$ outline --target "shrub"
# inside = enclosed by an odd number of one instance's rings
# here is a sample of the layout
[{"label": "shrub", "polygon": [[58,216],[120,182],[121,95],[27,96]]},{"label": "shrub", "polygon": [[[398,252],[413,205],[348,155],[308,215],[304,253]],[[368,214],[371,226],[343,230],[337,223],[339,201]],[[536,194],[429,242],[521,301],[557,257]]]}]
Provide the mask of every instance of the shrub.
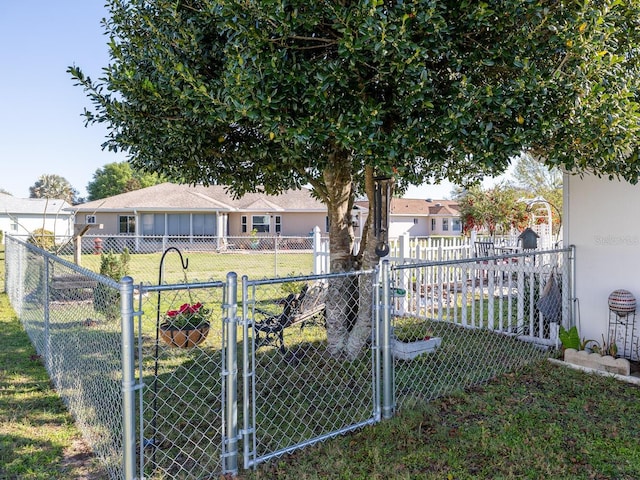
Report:
[{"label": "shrub", "polygon": [[[103,313],[108,320],[114,320],[118,318],[120,313],[120,292],[106,285],[99,282],[94,291],[94,309],[98,312]],[[128,274],[130,256],[129,252],[126,248],[120,256],[111,251],[101,254],[100,274],[118,281]]]},{"label": "shrub", "polygon": [[55,246],[55,237],[54,233],[43,228],[39,228],[31,232],[28,242],[44,250],[48,251],[52,251]]}]

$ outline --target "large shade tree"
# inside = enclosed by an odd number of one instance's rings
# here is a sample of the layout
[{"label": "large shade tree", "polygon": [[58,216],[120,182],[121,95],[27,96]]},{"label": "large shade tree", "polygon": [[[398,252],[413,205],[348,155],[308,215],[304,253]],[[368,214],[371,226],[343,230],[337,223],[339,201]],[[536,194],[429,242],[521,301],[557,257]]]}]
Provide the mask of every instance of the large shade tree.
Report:
[{"label": "large shade tree", "polygon": [[134,170],[128,162],[116,162],[107,164],[103,167],[96,170],[91,181],[87,186],[90,201],[96,200],[131,191],[155,185],[164,181],[163,177],[155,172],[151,173],[145,173]]},{"label": "large shade tree", "polygon": [[465,233],[469,233],[472,230],[487,231],[492,237],[498,233],[507,234],[513,229],[522,230],[528,225],[529,215],[527,211],[527,206],[523,201],[523,191],[504,184],[499,184],[489,189],[483,189],[480,185],[475,185],[460,193],[457,199],[459,203],[461,217]]},{"label": "large shade tree", "polygon": [[[95,107],[86,112],[87,122],[104,122],[110,128],[105,147],[128,152],[133,167],[163,174],[176,182],[225,184],[238,195],[257,190],[274,193],[308,184],[329,208],[331,267],[336,272],[370,267],[378,262],[371,230],[365,225],[361,250],[354,256],[351,208],[356,194],[365,194],[373,205],[374,177],[394,177],[397,187],[444,179],[463,184],[506,170],[509,158],[525,150],[542,153],[549,164],[638,180],[636,141],[638,118],[636,98],[639,5],[635,1],[557,2],[543,0],[461,1],[427,0],[404,1],[198,0],[109,0],[110,17],[104,21],[112,58],[101,79],[93,81],[75,66],[69,71],[86,90]],[[327,322],[330,350],[336,356],[354,357],[368,337],[368,308],[355,312],[335,299],[347,294],[347,284],[332,282]]]}]

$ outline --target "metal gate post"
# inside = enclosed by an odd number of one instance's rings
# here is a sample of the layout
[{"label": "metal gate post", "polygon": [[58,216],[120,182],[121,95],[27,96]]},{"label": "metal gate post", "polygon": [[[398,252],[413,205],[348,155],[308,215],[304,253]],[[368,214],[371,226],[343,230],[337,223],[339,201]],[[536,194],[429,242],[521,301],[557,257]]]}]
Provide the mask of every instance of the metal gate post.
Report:
[{"label": "metal gate post", "polygon": [[382,304],[381,302],[382,314],[381,343],[382,350],[383,376],[383,399],[382,414],[384,419],[388,419],[392,417],[394,412],[393,378],[393,369],[394,367],[390,349],[391,325],[390,290],[390,268],[388,259],[382,262]]},{"label": "metal gate post", "polygon": [[123,424],[123,470],[125,480],[133,480],[137,478],[136,473],[136,430],[135,407],[135,392],[136,388],[135,373],[135,349],[133,319],[133,278],[125,277],[120,280],[121,316],[121,356],[122,368]]},{"label": "metal gate post", "polygon": [[50,264],[49,259],[43,255],[44,271],[42,280],[43,282],[44,328],[44,352],[43,354],[45,367],[48,373],[53,377],[52,366],[51,348],[50,325],[50,305],[51,301],[50,282]]},{"label": "metal gate post", "polygon": [[576,310],[574,302],[577,300],[576,293],[576,246],[570,244],[568,256],[568,267],[564,267],[567,270],[563,276],[563,301],[565,296],[564,292],[571,292],[567,295],[569,304],[568,309],[568,315],[569,321],[564,327],[568,329],[577,324],[576,316],[578,313]]},{"label": "metal gate post", "polygon": [[237,276],[236,272],[229,272],[227,276],[225,305],[226,315],[224,319],[225,325],[224,331],[226,335],[225,348],[224,368],[226,376],[226,395],[224,400],[226,404],[225,414],[226,436],[223,440],[226,446],[223,458],[223,474],[237,475],[238,469],[238,449],[237,394]]},{"label": "metal gate post", "polygon": [[250,351],[250,338],[253,339],[253,334],[249,336],[248,307],[248,275],[242,276],[242,310],[243,338],[242,373],[243,389],[242,401],[243,405],[243,428],[241,433],[243,438],[243,450],[244,468],[247,469],[253,459],[251,454],[255,453],[255,440],[254,429],[252,423],[254,417],[250,409],[255,402],[251,395],[253,388],[253,383],[256,379],[252,373],[254,365],[254,346],[252,345]]}]

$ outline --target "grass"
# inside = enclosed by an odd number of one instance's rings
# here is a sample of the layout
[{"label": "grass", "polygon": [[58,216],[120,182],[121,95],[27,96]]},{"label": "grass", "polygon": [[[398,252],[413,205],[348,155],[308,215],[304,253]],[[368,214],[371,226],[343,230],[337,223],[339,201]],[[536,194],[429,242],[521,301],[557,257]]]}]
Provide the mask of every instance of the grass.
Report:
[{"label": "grass", "polygon": [[[100,469],[84,443],[61,399],[51,387],[46,371],[9,304],[7,296],[3,292],[0,296],[0,325],[2,329],[0,342],[0,478],[22,480],[93,478],[101,478]],[[4,255],[2,251],[0,267],[0,277],[4,282]]]},{"label": "grass", "polygon": [[[184,251],[183,258],[188,262],[187,277],[189,282],[216,280],[225,280],[227,273],[233,271],[237,273],[239,283],[242,275],[249,275],[253,278],[310,274],[313,270],[313,254],[309,253],[281,252],[276,256],[271,252],[265,253],[231,253],[195,252]],[[162,253],[136,253],[130,255],[129,274],[136,283],[143,283],[158,284],[159,268]],[[163,280],[167,283],[181,283],[185,281],[184,272],[181,267],[180,258],[176,253],[169,253],[165,258],[164,263]],[[100,272],[100,255],[83,255],[81,259],[82,266],[95,272]],[[72,256],[61,256],[67,260],[73,262]]]},{"label": "grass", "polygon": [[[640,387],[599,376],[593,376],[540,361],[514,372],[507,373],[484,384],[436,398],[429,403],[407,402],[396,417],[349,435],[341,436],[263,465],[256,470],[241,473],[240,479],[253,480],[277,478],[302,480],[326,478],[347,479],[397,478],[401,479],[556,478],[593,479],[640,479],[640,425],[637,406],[640,402]],[[4,327],[0,340],[0,479],[54,479],[104,478],[95,459],[90,455],[62,402],[50,385],[42,364],[32,348],[4,294],[0,294],[0,324]],[[265,379],[264,392],[281,387],[276,377]],[[292,381],[293,365],[284,365],[278,374]],[[269,349],[260,362],[273,362],[281,356]],[[279,427],[274,423],[273,441],[278,441]],[[309,411],[292,409],[293,415],[307,415]],[[316,386],[306,383],[311,388],[322,392],[321,378]],[[303,396],[295,400],[301,408],[308,399]],[[426,334],[441,334],[436,324]],[[4,277],[3,261],[0,265],[0,283]],[[356,379],[362,374],[344,371]],[[411,330],[411,336],[424,334]],[[185,368],[191,364],[177,362]]]},{"label": "grass", "polygon": [[282,458],[242,477],[246,479],[288,478],[301,480],[328,478],[343,479],[540,479],[640,479],[640,446],[637,440],[640,430],[637,417],[640,388],[609,378],[593,376],[541,361],[477,387],[405,409],[396,417],[355,434],[341,437]]}]

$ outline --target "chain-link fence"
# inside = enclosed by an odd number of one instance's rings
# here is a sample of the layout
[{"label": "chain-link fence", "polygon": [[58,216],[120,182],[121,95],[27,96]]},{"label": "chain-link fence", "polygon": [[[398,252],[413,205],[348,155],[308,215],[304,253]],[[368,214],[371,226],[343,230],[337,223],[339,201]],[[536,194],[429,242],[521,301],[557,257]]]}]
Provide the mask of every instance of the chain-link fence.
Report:
[{"label": "chain-link fence", "polygon": [[[197,281],[205,257],[173,247],[149,258],[143,281],[123,280],[118,283],[22,242],[7,238],[7,289],[11,302],[83,434],[113,478],[195,479],[212,477],[250,467],[298,449],[386,418],[398,409],[470,386],[549,354],[557,341],[557,325],[570,326],[572,250],[400,265],[381,264],[381,271],[255,279],[228,274],[224,281]],[[340,325],[365,340],[354,348],[358,354],[348,358],[334,354]]]},{"label": "chain-link fence", "polygon": [[394,267],[393,284],[393,334],[391,339],[394,358],[396,404],[400,407],[417,400],[424,401],[482,382],[532,361],[549,355],[549,351],[559,347],[558,334],[560,324],[569,329],[572,316],[572,276],[573,249],[484,257],[480,259],[398,265]]},{"label": "chain-link fence", "polygon": [[124,478],[122,459],[124,432],[122,412],[122,372],[119,285],[112,280],[100,276],[55,257],[29,244],[21,243],[6,237],[6,288],[10,301],[48,372],[54,386],[72,414],[80,431],[102,463],[111,478]]},{"label": "chain-link fence", "polygon": [[[318,230],[313,235],[301,237],[279,236],[208,237],[160,236],[115,235],[106,237],[92,234],[87,234],[76,239],[78,243],[74,243],[71,239],[51,241],[45,249],[61,258],[84,267],[96,273],[100,272],[101,254],[122,255],[125,251],[129,256],[129,274],[138,282],[154,284],[157,280],[157,266],[163,253],[168,249],[175,248],[189,255],[191,264],[189,281],[223,281],[229,271],[234,271],[240,276],[247,274],[254,278],[283,277],[305,275],[321,272],[313,252],[324,243]],[[165,276],[166,281],[175,283],[183,281],[181,269],[174,271],[167,269]]]}]

